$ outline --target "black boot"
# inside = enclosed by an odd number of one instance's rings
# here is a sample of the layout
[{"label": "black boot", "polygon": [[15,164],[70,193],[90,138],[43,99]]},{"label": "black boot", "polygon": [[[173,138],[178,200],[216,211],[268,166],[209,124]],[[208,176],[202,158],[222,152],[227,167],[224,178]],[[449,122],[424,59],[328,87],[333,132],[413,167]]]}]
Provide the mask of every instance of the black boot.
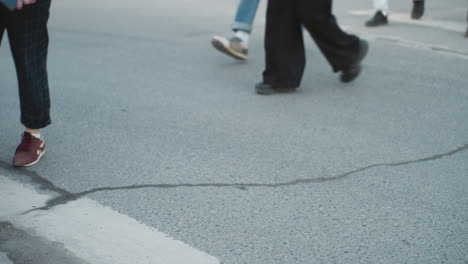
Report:
[{"label": "black boot", "polygon": [[412,19],[419,19],[423,16],[424,12],[424,0],[420,0],[416,1],[417,0],[413,1],[413,8],[411,14]]},{"label": "black boot", "polygon": [[366,26],[371,27],[379,26],[388,24],[388,21],[387,16],[385,16],[380,10],[376,12],[374,16],[365,23]]},{"label": "black boot", "polygon": [[369,43],[365,40],[361,39],[360,42],[360,48],[356,58],[354,62],[346,69],[342,70],[340,77],[341,82],[346,83],[350,82],[357,78],[361,72],[362,68],[361,63],[366,56],[368,52],[369,48]]}]

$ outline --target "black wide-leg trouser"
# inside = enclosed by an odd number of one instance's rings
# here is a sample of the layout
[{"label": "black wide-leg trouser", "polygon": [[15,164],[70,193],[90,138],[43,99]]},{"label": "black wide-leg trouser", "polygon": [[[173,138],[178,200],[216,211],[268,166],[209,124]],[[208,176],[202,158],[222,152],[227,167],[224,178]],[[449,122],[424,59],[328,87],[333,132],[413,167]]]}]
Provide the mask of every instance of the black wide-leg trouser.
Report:
[{"label": "black wide-leg trouser", "polygon": [[313,39],[332,67],[335,72],[343,70],[350,66],[352,62],[356,59],[360,46],[360,42],[358,37],[343,32],[338,25],[332,12],[332,0],[268,0],[267,17],[265,37],[266,68],[263,74],[263,83],[286,87],[298,87],[301,81],[305,65],[305,55],[302,28],[303,26],[309,32]]},{"label": "black wide-leg trouser", "polygon": [[12,54],[15,63],[18,81],[21,113],[21,122],[26,128],[37,129],[43,128],[51,123],[50,118],[50,102],[47,69],[47,55],[49,40],[48,35],[47,24],[51,0],[38,0],[36,4],[27,5],[20,11],[10,11],[0,4],[0,43],[5,29],[7,30]]}]

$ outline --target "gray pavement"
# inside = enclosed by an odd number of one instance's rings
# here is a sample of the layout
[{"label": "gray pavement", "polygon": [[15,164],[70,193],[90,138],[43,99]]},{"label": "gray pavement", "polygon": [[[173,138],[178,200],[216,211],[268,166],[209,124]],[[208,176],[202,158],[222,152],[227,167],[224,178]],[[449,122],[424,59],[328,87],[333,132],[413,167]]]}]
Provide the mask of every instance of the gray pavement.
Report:
[{"label": "gray pavement", "polygon": [[0,252],[0,264],[12,264],[12,263],[6,255],[6,254]]},{"label": "gray pavement", "polygon": [[[263,64],[263,37],[265,2],[261,4],[251,42],[250,57],[247,63],[236,62],[216,52],[208,43],[213,34],[228,34],[236,2],[208,0],[201,3],[187,0],[159,1],[61,0],[53,3],[50,25],[51,44],[49,65],[54,124],[44,131],[49,152],[40,163],[27,170],[13,170],[8,166],[21,132],[14,68],[5,41],[0,51],[0,119],[3,125],[0,140],[0,174],[24,183],[33,183],[41,192],[62,193],[60,203],[87,197],[116,210],[219,259],[223,264],[376,263],[468,263],[468,89],[468,40],[456,29],[466,24],[466,0],[428,1],[423,25],[390,18],[390,26],[369,30],[362,25],[367,16],[350,12],[370,9],[370,1],[336,1],[334,5],[340,22],[345,28],[369,38],[371,46],[363,74],[352,84],[341,84],[313,43],[307,39],[308,64],[300,90],[295,94],[263,97],[254,94],[253,85],[260,80]],[[392,13],[410,13],[410,1],[392,0]]]},{"label": "gray pavement", "polygon": [[8,252],[8,256],[5,254],[0,254],[0,264],[9,264],[13,263],[18,264],[46,263],[55,264],[61,264],[65,263],[70,264],[85,264],[82,260],[76,259],[70,252],[65,249],[63,245],[56,243],[51,243],[38,237],[34,237],[24,231],[15,228],[9,223],[3,221],[0,225],[0,251]]}]

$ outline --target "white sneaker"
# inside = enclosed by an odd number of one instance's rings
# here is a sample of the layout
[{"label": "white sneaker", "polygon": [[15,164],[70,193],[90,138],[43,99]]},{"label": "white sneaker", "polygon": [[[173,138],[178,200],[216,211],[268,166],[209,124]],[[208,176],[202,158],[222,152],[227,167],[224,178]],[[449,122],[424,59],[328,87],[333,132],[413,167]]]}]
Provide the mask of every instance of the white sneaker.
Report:
[{"label": "white sneaker", "polygon": [[248,50],[248,49],[247,45],[243,43],[241,39],[237,37],[234,37],[230,39],[229,40],[223,37],[219,36],[214,36],[211,41],[212,45],[218,50],[236,59],[244,61],[247,60]]}]

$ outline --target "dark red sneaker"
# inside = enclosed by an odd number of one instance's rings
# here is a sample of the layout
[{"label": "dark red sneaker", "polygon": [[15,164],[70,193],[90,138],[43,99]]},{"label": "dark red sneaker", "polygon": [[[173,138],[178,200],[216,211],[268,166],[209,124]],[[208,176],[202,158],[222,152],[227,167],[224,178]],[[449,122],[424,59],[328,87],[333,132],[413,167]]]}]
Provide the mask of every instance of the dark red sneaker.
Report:
[{"label": "dark red sneaker", "polygon": [[33,136],[28,132],[23,132],[21,143],[17,147],[13,161],[13,166],[22,167],[31,166],[37,163],[45,153],[45,141],[37,138]]}]

